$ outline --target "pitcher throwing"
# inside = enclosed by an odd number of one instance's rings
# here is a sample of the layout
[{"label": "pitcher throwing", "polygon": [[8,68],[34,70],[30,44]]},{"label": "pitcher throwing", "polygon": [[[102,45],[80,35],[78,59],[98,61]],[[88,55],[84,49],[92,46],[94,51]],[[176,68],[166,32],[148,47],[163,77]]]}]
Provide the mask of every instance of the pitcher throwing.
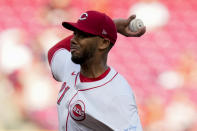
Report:
[{"label": "pitcher throwing", "polygon": [[145,27],[136,32],[131,32],[128,27],[131,20],[135,18],[135,14],[127,19],[119,19],[113,20],[105,14],[95,11],[87,11],[81,15],[77,22],[78,23],[64,22],[62,24],[65,28],[74,32],[73,35],[62,40],[49,50],[48,54],[48,58],[53,76],[58,81],[63,82],[59,93],[59,97],[57,101],[59,122],[59,131],[109,131],[113,130],[118,131],[142,131],[142,128],[133,92],[130,86],[123,76],[118,73],[115,69],[107,65],[107,59],[110,49],[116,44],[117,36],[117,32],[128,37],[135,37],[143,35],[145,32]]}]

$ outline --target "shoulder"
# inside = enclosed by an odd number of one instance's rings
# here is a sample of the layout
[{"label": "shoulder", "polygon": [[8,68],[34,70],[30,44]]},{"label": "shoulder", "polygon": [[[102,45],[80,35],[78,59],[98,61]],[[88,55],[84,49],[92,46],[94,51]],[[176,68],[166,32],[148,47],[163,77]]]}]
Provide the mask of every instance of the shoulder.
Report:
[{"label": "shoulder", "polygon": [[[133,94],[132,87],[128,82],[121,74],[117,73],[116,78],[115,76],[112,82],[111,83],[111,87],[113,88],[111,88],[113,91],[114,92],[121,95],[121,94],[124,95],[129,95]],[[114,70],[113,67],[112,70]]]},{"label": "shoulder", "polygon": [[[122,101],[127,102],[125,103],[129,103],[133,105],[137,104],[136,103],[135,100],[135,96],[133,91],[132,88],[128,82],[122,75],[118,73],[114,78],[110,84],[107,92],[114,92],[110,94],[112,95],[111,96],[110,98],[112,102],[113,101],[116,103],[122,103],[123,105]],[[113,68],[111,69],[115,71]]]},{"label": "shoulder", "polygon": [[126,80],[124,76],[123,76],[119,73],[118,72],[117,78],[120,84],[124,86],[129,86],[130,88],[130,86],[127,80]]},{"label": "shoulder", "polygon": [[110,67],[113,72],[117,72],[117,76],[115,77],[114,82],[119,82],[121,84],[126,85],[130,86],[129,85],[127,81],[124,77],[125,76],[123,76],[114,69],[115,68]]}]

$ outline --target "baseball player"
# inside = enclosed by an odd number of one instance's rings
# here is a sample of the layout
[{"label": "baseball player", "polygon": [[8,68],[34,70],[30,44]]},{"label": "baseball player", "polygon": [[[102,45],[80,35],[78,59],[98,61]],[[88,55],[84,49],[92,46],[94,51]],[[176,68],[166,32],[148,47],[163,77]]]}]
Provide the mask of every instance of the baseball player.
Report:
[{"label": "baseball player", "polygon": [[113,130],[118,131],[142,131],[142,128],[138,114],[137,108],[133,92],[127,81],[113,68],[107,65],[107,57],[110,50],[115,44],[117,37],[117,31],[125,36],[142,36],[145,32],[145,27],[137,32],[129,32],[128,26],[131,20],[135,18],[134,15],[127,19],[119,19],[113,20],[105,14],[95,11],[87,11],[81,15],[76,23],[68,22],[63,22],[62,26],[74,32],[72,35],[62,40],[49,50],[48,54],[48,58],[53,76],[58,81],[62,82],[62,86],[59,92],[59,97],[57,101],[59,124],[59,131],[109,131]]}]

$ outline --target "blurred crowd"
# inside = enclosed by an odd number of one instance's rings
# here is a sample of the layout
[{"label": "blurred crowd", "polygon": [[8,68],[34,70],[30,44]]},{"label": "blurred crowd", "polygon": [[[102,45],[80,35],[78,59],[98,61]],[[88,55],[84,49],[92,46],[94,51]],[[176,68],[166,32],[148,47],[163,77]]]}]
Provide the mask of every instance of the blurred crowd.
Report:
[{"label": "blurred crowd", "polygon": [[125,76],[131,85],[136,97],[140,117],[145,131],[197,131],[197,37],[197,25],[195,21],[197,18],[197,2],[194,0],[189,1],[173,0],[123,0],[119,1],[107,0],[29,0],[25,1],[21,0],[0,0],[0,97],[0,131],[20,130],[47,131],[58,130],[58,123],[56,107],[57,94],[61,83],[55,81],[52,77],[47,59],[47,52],[52,46],[65,37],[73,33],[66,30],[61,27],[61,22],[65,20],[70,21],[76,21],[80,14],[88,10],[95,10],[104,12],[113,18],[126,18],[132,14],[137,14],[137,18],[142,19],[147,27],[147,31],[145,35],[139,38],[125,38],[124,36],[118,35],[117,43],[110,54],[109,65],[115,67],[121,74]]}]

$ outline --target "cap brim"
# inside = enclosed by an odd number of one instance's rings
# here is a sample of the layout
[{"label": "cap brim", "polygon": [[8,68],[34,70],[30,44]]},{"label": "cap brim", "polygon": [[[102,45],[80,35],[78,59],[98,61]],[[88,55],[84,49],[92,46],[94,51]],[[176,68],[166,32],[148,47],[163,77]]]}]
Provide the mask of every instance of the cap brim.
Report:
[{"label": "cap brim", "polygon": [[62,22],[62,26],[67,29],[73,31],[77,30],[76,29],[90,34],[96,35],[98,34],[95,34],[95,33],[91,31],[86,28],[79,26],[78,23],[66,22]]},{"label": "cap brim", "polygon": [[77,24],[78,23],[66,22],[62,22],[62,26],[67,29],[73,31],[76,29],[79,29],[80,30]]}]

